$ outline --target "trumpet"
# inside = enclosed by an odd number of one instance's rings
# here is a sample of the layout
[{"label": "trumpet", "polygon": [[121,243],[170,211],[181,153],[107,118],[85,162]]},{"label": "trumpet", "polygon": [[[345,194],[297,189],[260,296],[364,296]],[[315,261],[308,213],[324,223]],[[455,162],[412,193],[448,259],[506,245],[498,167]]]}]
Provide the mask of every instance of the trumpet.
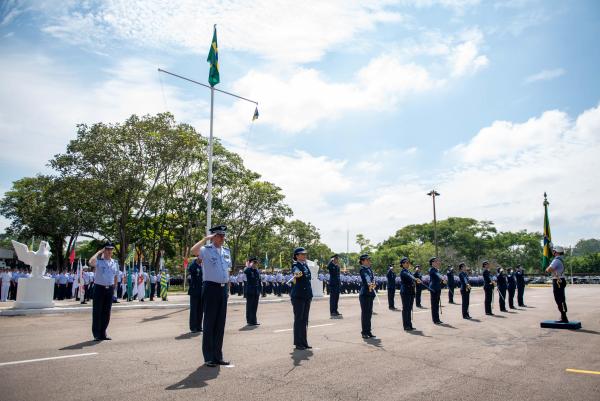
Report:
[{"label": "trumpet", "polygon": [[469,284],[467,284],[466,287],[467,292],[470,292],[471,288],[471,285]]},{"label": "trumpet", "polygon": [[372,282],[368,284],[369,293],[370,292],[371,292],[375,289],[376,285],[374,282]]}]

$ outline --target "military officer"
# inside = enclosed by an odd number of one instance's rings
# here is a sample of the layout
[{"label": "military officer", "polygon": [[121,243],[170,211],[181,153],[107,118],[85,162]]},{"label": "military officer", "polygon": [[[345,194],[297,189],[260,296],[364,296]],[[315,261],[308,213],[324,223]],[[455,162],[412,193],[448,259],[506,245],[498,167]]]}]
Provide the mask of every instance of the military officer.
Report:
[{"label": "military officer", "polygon": [[469,312],[470,293],[471,287],[468,280],[468,270],[464,262],[458,265],[459,273],[459,281],[461,297],[462,309],[462,315],[464,319],[471,319]]},{"label": "military officer", "polygon": [[454,304],[453,296],[454,296],[455,281],[454,276],[453,266],[449,265],[446,273],[447,275],[448,295],[449,302],[450,304]]},{"label": "military officer", "polygon": [[400,286],[400,292],[402,303],[402,313],[403,327],[405,331],[415,330],[412,324],[411,317],[413,305],[413,302],[417,286],[421,284],[421,280],[415,277],[409,270],[410,262],[407,257],[403,257],[400,262],[401,269],[400,276],[401,285]]},{"label": "military officer", "polygon": [[[419,284],[416,286],[415,297],[415,303],[418,308],[422,308],[421,301],[421,296],[423,285],[424,284]],[[422,279],[421,266],[419,265],[415,265],[415,271],[413,275],[415,278],[420,280]]]},{"label": "military officer", "polygon": [[517,283],[517,298],[518,306],[525,307],[524,301],[525,279],[523,270],[521,265],[518,265],[515,274],[516,279]]},{"label": "military officer", "polygon": [[[205,363],[207,367],[215,367],[219,365],[230,365],[229,361],[224,360],[222,351],[227,309],[229,274],[232,265],[230,251],[224,244],[227,228],[224,224],[210,228],[210,234],[191,247],[190,254],[197,256],[203,268],[203,284],[202,289],[203,311],[203,333],[202,350]],[[207,240],[211,240],[210,244],[202,246]]]},{"label": "military officer", "polygon": [[386,275],[387,281],[388,306],[390,310],[397,310],[394,303],[396,278],[396,274],[394,270],[393,264],[389,264],[388,271]]},{"label": "military officer", "polygon": [[371,319],[373,311],[373,301],[375,297],[375,288],[376,284],[374,280],[374,275],[371,269],[371,262],[369,254],[362,254],[359,259],[360,269],[360,275],[361,283],[359,295],[359,299],[361,308],[361,328],[362,326],[361,334],[363,339],[374,338],[374,336],[371,331]]},{"label": "military officer", "polygon": [[330,261],[327,267],[329,274],[329,286],[328,284],[330,299],[330,315],[332,318],[342,316],[338,310],[338,306],[340,291],[340,276],[339,255],[335,253],[330,259]]},{"label": "military officer", "polygon": [[483,272],[484,288],[484,301],[485,311],[486,315],[493,315],[492,310],[492,305],[493,293],[495,284],[492,278],[491,273],[489,270],[489,262],[486,260],[482,262],[482,266],[484,270]]},{"label": "military officer", "polygon": [[516,278],[514,272],[512,268],[509,268],[508,271],[507,275],[508,289],[508,296],[509,308],[512,309],[516,309],[514,305],[514,297],[516,289]]},{"label": "military officer", "polygon": [[304,350],[313,348],[307,343],[307,329],[311,302],[313,297],[311,282],[311,273],[306,262],[307,256],[307,252],[305,248],[301,247],[297,247],[294,251],[293,256],[294,261],[292,265],[293,283],[290,296],[294,314],[294,325],[293,329],[294,335],[294,345],[297,350]]},{"label": "military officer", "polygon": [[260,274],[257,268],[259,258],[253,257],[247,260],[246,267],[243,272],[246,278],[246,282],[244,288],[244,295],[246,299],[246,320],[248,326],[257,326],[261,324],[257,322],[257,317],[256,317],[259,300],[261,292],[261,285]]},{"label": "military officer", "polygon": [[430,280],[429,281],[429,285],[431,297],[431,309],[432,319],[434,323],[438,325],[444,323],[440,320],[439,313],[440,305],[441,299],[440,301],[442,287],[445,282],[439,271],[441,264],[440,260],[436,257],[432,257],[429,261],[430,268],[429,271]]},{"label": "military officer", "polygon": [[497,271],[497,287],[499,294],[499,301],[500,311],[507,312],[505,299],[506,301],[507,285],[507,278],[503,268],[499,267]]},{"label": "military officer", "polygon": [[[203,281],[203,275],[201,263],[197,257],[192,262],[188,267],[188,275],[189,283],[188,294],[190,297],[190,307],[189,326],[192,333],[202,332],[203,314],[202,289]],[[153,296],[153,291],[150,295]]]},{"label": "military officer", "polygon": [[93,297],[92,330],[94,341],[111,340],[108,336],[106,332],[110,319],[114,288],[117,284],[117,272],[119,268],[118,261],[111,258],[115,247],[111,242],[107,242],[102,249],[97,252],[88,262],[91,267],[95,268],[94,288]]},{"label": "military officer", "polygon": [[569,321],[567,317],[567,309],[565,291],[567,283],[564,273],[565,267],[563,258],[564,252],[564,248],[560,246],[554,246],[552,252],[554,258],[546,270],[546,272],[552,274],[553,292],[555,301],[558,307],[561,317],[557,322],[568,323]]}]

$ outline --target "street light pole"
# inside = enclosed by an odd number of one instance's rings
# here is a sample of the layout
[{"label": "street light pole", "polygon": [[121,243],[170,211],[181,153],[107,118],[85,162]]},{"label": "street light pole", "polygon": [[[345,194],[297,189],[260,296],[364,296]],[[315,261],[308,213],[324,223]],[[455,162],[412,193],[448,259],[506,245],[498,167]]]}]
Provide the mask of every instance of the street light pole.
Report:
[{"label": "street light pole", "polygon": [[440,196],[440,193],[439,193],[433,189],[426,195],[428,195],[432,197],[433,205],[434,228],[434,233],[435,253],[437,259],[439,256],[438,252],[437,231],[436,211],[435,200],[436,196]]}]

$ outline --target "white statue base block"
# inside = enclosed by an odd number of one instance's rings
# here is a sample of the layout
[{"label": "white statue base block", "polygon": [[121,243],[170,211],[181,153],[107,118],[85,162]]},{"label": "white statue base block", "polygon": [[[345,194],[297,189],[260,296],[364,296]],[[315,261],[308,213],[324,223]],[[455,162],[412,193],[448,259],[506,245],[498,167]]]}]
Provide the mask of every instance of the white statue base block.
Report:
[{"label": "white statue base block", "polygon": [[54,307],[53,297],[54,293],[54,287],[55,279],[51,278],[21,278],[18,280],[17,295],[13,309],[34,309]]},{"label": "white statue base block", "polygon": [[324,297],[323,290],[323,286],[322,282],[318,278],[318,272],[319,268],[317,264],[313,261],[307,260],[307,264],[310,270],[311,274],[311,285],[313,297]]}]

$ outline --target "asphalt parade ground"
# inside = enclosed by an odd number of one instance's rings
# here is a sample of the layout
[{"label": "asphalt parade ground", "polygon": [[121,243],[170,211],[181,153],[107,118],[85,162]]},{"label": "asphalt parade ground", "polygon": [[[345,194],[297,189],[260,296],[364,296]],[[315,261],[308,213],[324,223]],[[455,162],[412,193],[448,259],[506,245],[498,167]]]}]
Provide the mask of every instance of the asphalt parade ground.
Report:
[{"label": "asphalt parade ground", "polygon": [[388,310],[386,292],[379,291],[380,305],[375,300],[373,326],[376,339],[363,340],[360,335],[360,308],[357,297],[341,297],[339,309],[344,318],[330,319],[327,299],[315,300],[311,307],[308,338],[313,350],[294,352],[292,344],[292,307],[288,301],[259,304],[258,317],[261,325],[252,329],[245,326],[244,304],[229,304],[223,355],[234,364],[230,367],[203,367],[201,348],[202,334],[189,334],[187,308],[153,309],[117,309],[113,311],[108,332],[113,341],[91,342],[91,313],[73,313],[0,317],[0,400],[190,400],[507,400],[600,400],[600,285],[567,286],[568,318],[582,321],[583,329],[575,331],[540,328],[540,320],[559,318],[550,288],[527,288],[525,300],[528,307],[505,313],[499,312],[496,297],[493,316],[484,315],[482,290],[473,290],[470,312],[474,319],[469,321],[461,319],[460,305],[447,305],[447,291],[442,293],[444,326],[432,325],[428,293],[423,293],[425,309],[415,309],[413,323],[417,330],[409,333],[402,330],[401,312]]}]

